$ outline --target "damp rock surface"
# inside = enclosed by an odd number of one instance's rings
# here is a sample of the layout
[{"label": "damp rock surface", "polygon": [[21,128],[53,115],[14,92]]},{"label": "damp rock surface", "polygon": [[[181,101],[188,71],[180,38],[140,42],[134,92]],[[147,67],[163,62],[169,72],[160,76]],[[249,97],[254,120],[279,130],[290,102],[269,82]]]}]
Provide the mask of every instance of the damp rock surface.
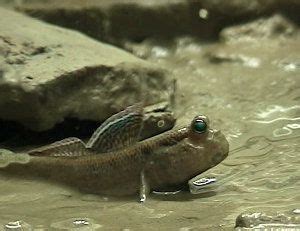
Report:
[{"label": "damp rock surface", "polygon": [[0,4],[4,5],[8,7],[13,7],[29,15],[51,23],[81,31],[90,36],[102,41],[105,41],[119,45],[122,45],[122,40],[142,41],[149,37],[157,37],[170,38],[177,36],[188,34],[194,35],[206,39],[216,38],[221,29],[229,25],[232,25],[238,22],[244,22],[257,17],[268,15],[278,12],[284,13],[296,21],[299,20],[299,14],[300,6],[299,1],[291,0],[287,1],[281,0],[269,0],[265,1],[255,0],[230,0],[226,1],[218,0],[196,0],[192,1],[184,0],[171,0],[149,1],[131,0],[127,1],[117,0],[112,1],[106,0],[92,0],[84,1],[76,0],[74,1],[70,0],[62,1],[58,0],[46,1],[37,0],[21,1],[10,1],[0,0]]},{"label": "damp rock surface", "polygon": [[131,104],[144,100],[149,103],[167,99],[169,83],[168,74],[165,70],[138,58],[126,52],[107,44],[100,43],[77,32],[53,26],[14,12],[4,9],[0,9],[1,16],[0,21],[0,119],[18,122],[30,129],[40,131],[49,129],[67,117],[80,119],[97,121],[102,120]]},{"label": "damp rock surface", "polygon": [[91,0],[85,1],[75,0],[59,1],[54,0],[49,2],[39,1],[28,1],[24,4],[5,4],[14,7],[18,10],[24,12],[29,15],[61,26],[75,29],[83,32],[94,38],[112,43],[118,43],[124,39],[128,39],[137,41],[141,41],[150,36],[171,38],[177,35],[189,33],[197,34],[203,37],[208,37],[215,33],[216,27],[215,21],[207,21],[199,19],[198,13],[200,6],[198,1],[173,0],[169,1],[164,0],[160,1],[147,1],[131,0],[127,1],[117,0],[112,1],[106,0]]},{"label": "damp rock surface", "polygon": [[221,15],[225,15],[232,18],[237,17],[243,17],[261,16],[264,14],[268,14],[272,12],[294,8],[294,10],[299,9],[300,5],[299,1],[295,0],[263,0],[265,1],[257,0],[230,0],[226,1],[218,0],[201,0],[202,4],[209,10],[212,10],[219,13]]},{"label": "damp rock surface", "polygon": [[300,217],[294,214],[285,214],[281,213],[275,214],[268,214],[261,212],[246,212],[239,215],[236,220],[236,228],[250,228],[254,230],[259,229],[267,229],[267,228],[271,229],[271,228],[279,230],[280,229],[295,230],[300,229]]},{"label": "damp rock surface", "polygon": [[270,17],[260,18],[256,20],[240,25],[229,27],[221,31],[220,36],[221,40],[228,42],[232,42],[247,41],[251,40],[253,41],[263,39],[275,39],[273,38],[279,39],[289,37],[294,35],[297,31],[297,26],[295,25],[289,20],[285,17],[279,14],[275,14]]}]

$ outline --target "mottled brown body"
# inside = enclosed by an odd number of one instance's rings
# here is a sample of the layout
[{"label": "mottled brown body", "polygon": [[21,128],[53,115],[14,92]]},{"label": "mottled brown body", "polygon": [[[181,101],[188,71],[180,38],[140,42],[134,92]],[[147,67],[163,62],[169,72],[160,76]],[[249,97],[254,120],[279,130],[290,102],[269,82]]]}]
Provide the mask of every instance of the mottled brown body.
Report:
[{"label": "mottled brown body", "polygon": [[157,189],[164,188],[168,186],[184,184],[191,178],[214,166],[226,157],[228,152],[228,144],[224,136],[219,132],[215,133],[213,140],[198,143],[191,143],[189,137],[191,132],[189,128],[184,128],[177,130],[167,132],[138,143],[123,150],[114,152],[97,154],[87,148],[85,156],[65,157],[31,156],[29,162],[24,164],[16,163],[11,163],[7,167],[0,169],[0,172],[4,172],[16,175],[23,176],[38,177],[75,187],[85,192],[109,195],[129,195],[138,193],[140,184],[140,172],[145,169],[145,175],[151,189]]},{"label": "mottled brown body", "polygon": [[[4,165],[0,168],[0,172],[21,176],[39,177],[74,187],[86,192],[109,195],[128,195],[140,192],[141,201],[145,200],[148,190],[155,189],[161,189],[186,184],[188,180],[221,162],[228,154],[228,143],[225,137],[221,132],[210,129],[208,118],[204,116],[196,116],[190,125],[181,129],[168,131],[139,142],[140,138],[164,130],[173,124],[172,114],[156,114],[161,111],[145,111],[141,104],[136,104],[112,116],[99,126],[86,144],[80,139],[71,137],[31,151],[26,154],[0,154],[0,158],[4,159]],[[144,136],[140,134],[144,125],[150,133]],[[25,155],[25,160],[19,161],[17,157],[21,155]],[[5,163],[5,157],[9,158]],[[156,128],[153,130],[148,128]]]}]

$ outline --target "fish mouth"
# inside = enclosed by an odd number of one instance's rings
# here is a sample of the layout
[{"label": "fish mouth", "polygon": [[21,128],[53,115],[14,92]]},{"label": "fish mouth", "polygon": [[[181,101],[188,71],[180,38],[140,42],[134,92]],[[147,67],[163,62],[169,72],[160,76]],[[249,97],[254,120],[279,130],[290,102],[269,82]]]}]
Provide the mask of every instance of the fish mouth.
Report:
[{"label": "fish mouth", "polygon": [[214,130],[214,142],[216,145],[217,146],[215,150],[216,150],[215,154],[212,160],[215,165],[219,164],[221,162],[228,156],[229,152],[229,144],[225,136],[220,130],[216,130],[215,132]]}]

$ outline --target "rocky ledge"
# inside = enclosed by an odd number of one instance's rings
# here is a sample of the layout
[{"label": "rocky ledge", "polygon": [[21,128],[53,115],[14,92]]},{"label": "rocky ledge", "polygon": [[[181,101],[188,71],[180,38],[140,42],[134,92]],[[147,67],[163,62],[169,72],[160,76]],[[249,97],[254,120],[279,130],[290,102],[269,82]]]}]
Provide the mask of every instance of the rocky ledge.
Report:
[{"label": "rocky ledge", "polygon": [[236,220],[236,229],[239,230],[299,230],[300,226],[299,209],[294,209],[294,210],[286,214],[279,214],[281,213],[275,214],[266,214],[262,212],[246,212],[239,215]]},{"label": "rocky ledge", "polygon": [[166,71],[136,57],[124,51],[107,44],[103,44],[77,32],[44,23],[15,12],[4,9],[0,9],[1,16],[0,21],[0,119],[18,122],[31,130],[40,131],[49,129],[66,118],[75,118],[81,120],[89,120],[100,121],[117,112],[126,106],[141,100],[152,103],[168,98],[168,88],[171,84]]},{"label": "rocky ledge", "polygon": [[12,1],[0,0],[0,4],[15,8],[30,15],[54,24],[69,28],[73,28],[99,40],[121,45],[123,40],[142,41],[150,37],[171,38],[175,36],[188,34],[207,39],[216,38],[222,29],[237,22],[244,22],[261,16],[265,16],[276,13],[281,13],[288,16],[292,19],[299,22],[299,15],[300,5],[298,0],[268,0],[264,1],[258,0],[229,0],[225,1],[221,0],[161,0],[157,1],[125,0],[88,0],[84,1],[80,0],[58,0],[44,1],[40,0]]}]

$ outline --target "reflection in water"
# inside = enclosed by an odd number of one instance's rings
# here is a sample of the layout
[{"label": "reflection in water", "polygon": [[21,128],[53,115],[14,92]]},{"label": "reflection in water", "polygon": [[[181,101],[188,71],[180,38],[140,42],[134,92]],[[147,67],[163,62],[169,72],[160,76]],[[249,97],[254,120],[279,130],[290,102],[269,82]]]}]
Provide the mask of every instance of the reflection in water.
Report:
[{"label": "reflection in water", "polygon": [[[252,120],[250,121],[255,123],[262,124],[273,124],[273,127],[277,127],[273,130],[273,137],[277,138],[278,137],[283,137],[292,135],[295,130],[300,128],[300,117],[283,117],[279,116],[279,117],[271,119],[272,120]],[[296,111],[295,114],[297,114],[296,110],[300,110],[300,106],[297,105],[295,106],[284,108],[285,107],[275,106],[273,107],[268,109],[267,111],[256,114],[261,118],[267,118],[276,116],[276,113],[285,114],[294,114],[291,112]]]},{"label": "reflection in water", "polygon": [[8,222],[8,223],[4,225],[5,230],[13,230],[17,231],[22,230],[32,230],[32,226],[23,221],[11,221],[13,222]]},{"label": "reflection in water", "polygon": [[74,230],[72,229],[81,230],[94,230],[98,229],[102,227],[102,225],[95,223],[96,222],[91,219],[87,218],[70,218],[72,219],[68,219],[57,222],[51,224],[51,228],[58,230]]},{"label": "reflection in water", "polygon": [[229,158],[223,164],[227,169],[226,174],[219,182],[220,189],[224,192],[224,196],[229,193],[232,196],[245,192],[244,196],[239,195],[239,199],[234,200],[243,200],[247,199],[250,204],[256,205],[250,209],[260,208],[259,202],[266,207],[274,205],[274,201],[284,201],[285,205],[281,204],[279,205],[290,207],[299,205],[299,197],[296,192],[299,188],[300,176],[300,117],[280,117],[275,118],[275,112],[293,114],[299,107],[295,106],[290,108],[276,107],[271,110],[267,113],[259,114],[259,118],[264,116],[265,120],[250,120],[249,124],[259,132],[263,131],[264,135],[253,136],[247,139],[244,144],[231,150]]},{"label": "reflection in water", "polygon": [[296,119],[300,119],[298,118],[282,118],[282,115],[290,114],[291,115],[293,111],[299,110],[300,108],[300,106],[299,105],[289,106],[291,107],[286,107],[278,105],[269,105],[266,110],[262,110],[258,113],[256,113],[257,117],[263,119],[270,119],[274,118],[276,120],[266,121],[256,121],[254,122],[263,123],[271,123],[277,120],[285,119],[289,119],[293,120]]}]

